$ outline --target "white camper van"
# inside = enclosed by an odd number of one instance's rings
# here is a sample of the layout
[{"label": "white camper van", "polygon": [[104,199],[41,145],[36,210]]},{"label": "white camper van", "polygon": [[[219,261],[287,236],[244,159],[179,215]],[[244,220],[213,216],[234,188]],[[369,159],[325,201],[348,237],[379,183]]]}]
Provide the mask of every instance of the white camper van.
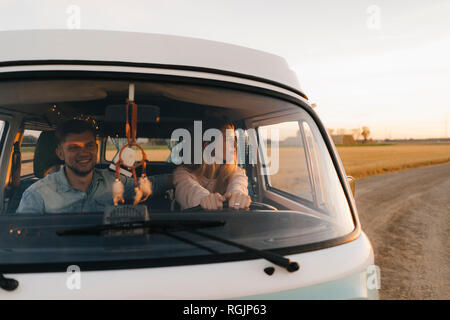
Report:
[{"label": "white camper van", "polygon": [[[359,222],[351,185],[331,139],[285,60],[272,54],[229,44],[184,37],[137,33],[71,30],[41,30],[0,32],[0,161],[0,299],[358,299],[377,299],[373,249]],[[115,174],[115,161],[128,138],[125,111],[128,100],[137,104],[136,141],[134,164],[145,164],[134,168],[137,176],[171,175],[180,164],[174,155],[180,143],[172,134],[178,129],[188,129],[212,117],[223,116],[233,122],[238,141],[238,165],[248,178],[248,192],[252,202],[247,210],[238,210],[224,206],[222,210],[208,210],[200,207],[184,211],[177,202],[174,184],[138,204],[126,203],[96,211],[75,210],[71,212],[19,212],[18,207],[27,189],[65,168],[54,156],[56,145],[51,139],[56,127],[65,120],[80,119],[90,122],[97,131],[98,158],[96,168]],[[125,165],[119,175],[131,175]]]}]

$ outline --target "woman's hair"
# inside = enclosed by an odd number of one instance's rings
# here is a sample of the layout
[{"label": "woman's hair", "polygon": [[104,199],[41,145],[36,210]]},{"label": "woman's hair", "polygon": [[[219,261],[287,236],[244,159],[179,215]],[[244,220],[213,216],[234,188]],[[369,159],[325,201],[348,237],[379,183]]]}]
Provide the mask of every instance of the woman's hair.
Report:
[{"label": "woman's hair", "polygon": [[[205,142],[202,147],[202,164],[195,164],[183,165],[187,170],[199,177],[203,176],[209,179],[216,179],[216,183],[214,191],[219,193],[224,194],[231,179],[238,169],[237,162],[236,151],[235,149],[233,163],[229,163],[219,164],[214,161],[211,165],[204,162],[203,155],[203,150],[207,144]],[[202,138],[207,129],[217,129],[223,131],[226,129],[235,129],[234,125],[228,118],[222,117],[224,118],[215,118],[202,122]],[[194,148],[191,153],[192,157],[194,157]]]}]

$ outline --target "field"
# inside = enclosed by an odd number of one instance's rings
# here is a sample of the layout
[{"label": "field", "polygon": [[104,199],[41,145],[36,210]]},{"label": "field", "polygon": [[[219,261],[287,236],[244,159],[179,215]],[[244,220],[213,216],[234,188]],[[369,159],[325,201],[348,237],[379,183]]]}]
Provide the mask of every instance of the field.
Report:
[{"label": "field", "polygon": [[398,143],[400,144],[384,145],[350,146],[337,147],[340,156],[345,168],[347,174],[357,178],[361,178],[374,175],[402,170],[426,166],[450,161],[450,143]]},{"label": "field", "polygon": [[[352,176],[357,179],[380,174],[419,167],[446,162],[450,162],[450,143],[423,143],[419,144],[407,143],[401,144],[365,145],[339,146],[337,149],[345,168],[346,174]],[[279,152],[280,165],[278,173],[270,176],[271,185],[281,190],[291,193],[308,200],[312,200],[312,192],[307,173],[307,166],[303,150],[300,146],[298,147],[280,147]]]}]

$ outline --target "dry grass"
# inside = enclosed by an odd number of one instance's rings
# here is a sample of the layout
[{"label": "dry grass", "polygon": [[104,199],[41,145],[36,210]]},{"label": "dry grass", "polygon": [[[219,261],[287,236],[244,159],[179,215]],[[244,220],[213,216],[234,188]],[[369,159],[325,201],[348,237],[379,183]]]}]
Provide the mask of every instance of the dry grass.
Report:
[{"label": "dry grass", "polygon": [[376,146],[363,146],[341,147],[337,148],[345,168],[347,174],[357,178],[361,178],[391,172],[442,163],[450,161],[450,143],[399,143],[399,144]]},{"label": "dry grass", "polygon": [[[399,144],[338,147],[338,152],[341,158],[345,168],[346,174],[352,176],[356,179],[385,173],[442,163],[450,161],[450,143],[397,143]],[[280,148],[280,165],[279,172],[275,175],[270,176],[271,184],[280,189],[307,199],[311,196],[311,191],[306,173],[306,166],[302,147],[296,148]]]}]

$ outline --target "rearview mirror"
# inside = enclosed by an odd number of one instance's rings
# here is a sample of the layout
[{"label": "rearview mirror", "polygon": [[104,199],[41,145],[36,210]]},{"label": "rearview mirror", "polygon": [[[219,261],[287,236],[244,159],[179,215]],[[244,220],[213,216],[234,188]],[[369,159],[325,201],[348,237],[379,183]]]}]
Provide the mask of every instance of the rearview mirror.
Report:
[{"label": "rearview mirror", "polygon": [[[138,105],[138,109],[137,122],[140,123],[155,123],[159,122],[160,110],[159,106],[149,105]],[[106,107],[105,114],[105,122],[117,122],[126,123],[126,109],[125,105],[110,105]],[[129,110],[129,115],[131,118],[131,107]]]}]

